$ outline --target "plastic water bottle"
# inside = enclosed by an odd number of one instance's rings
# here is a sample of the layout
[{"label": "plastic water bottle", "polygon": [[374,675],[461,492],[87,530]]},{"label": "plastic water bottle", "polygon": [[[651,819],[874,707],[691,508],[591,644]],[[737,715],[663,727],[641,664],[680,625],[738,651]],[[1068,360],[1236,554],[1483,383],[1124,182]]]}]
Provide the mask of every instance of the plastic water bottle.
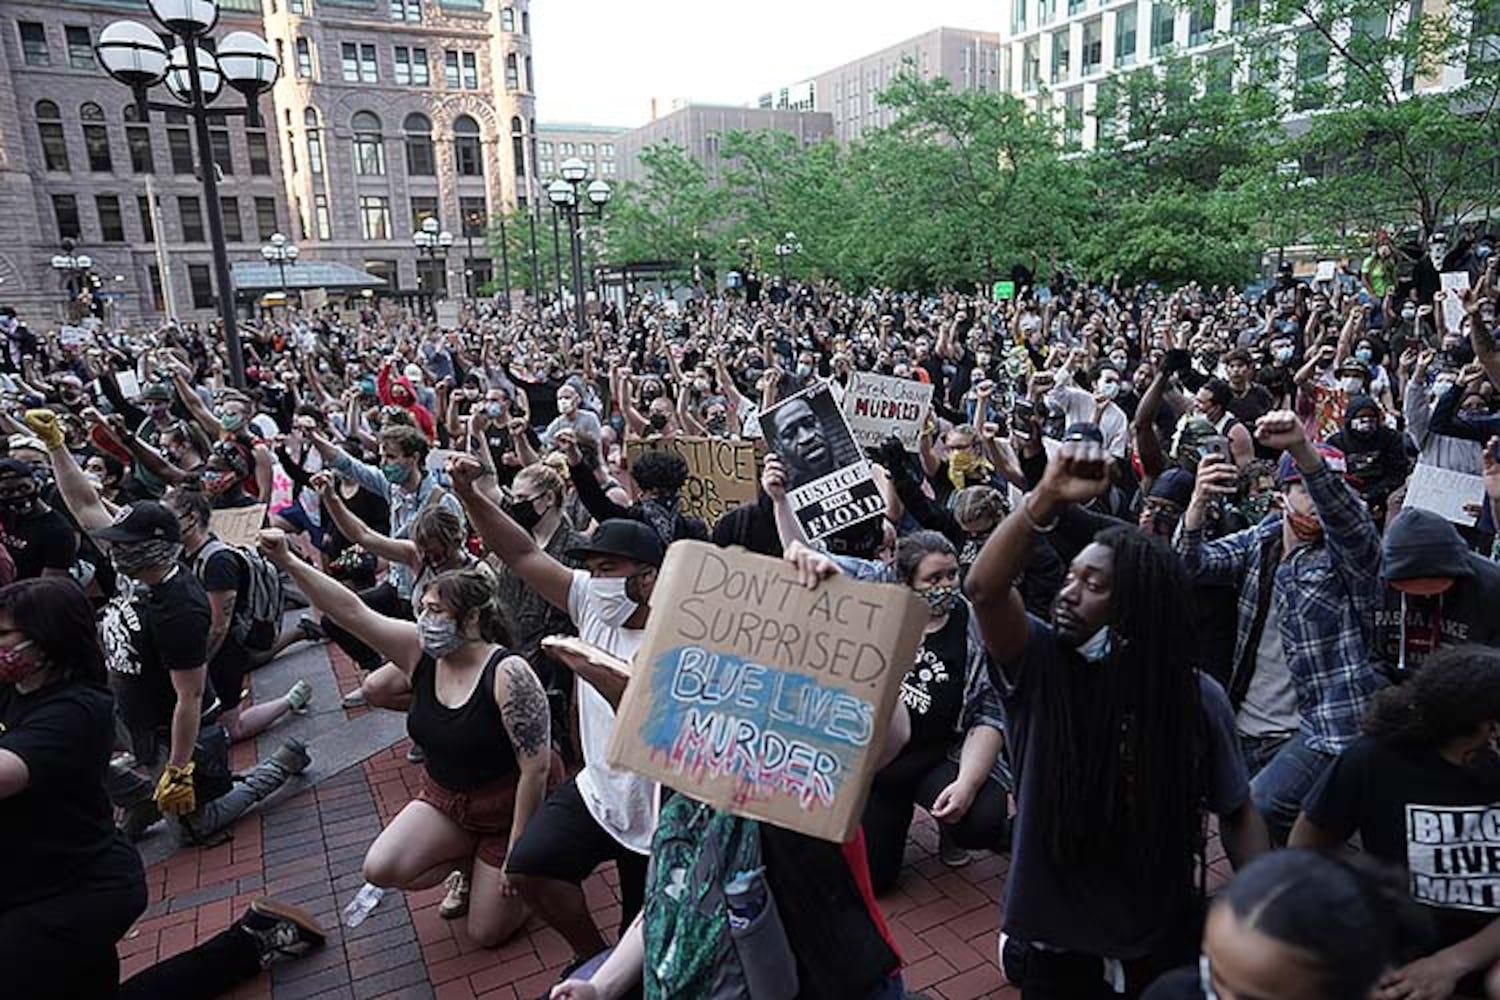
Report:
[{"label": "plastic water bottle", "polygon": [[768,897],[767,887],[763,877],[764,867],[752,870],[738,872],[724,888],[730,926],[734,929],[742,930],[748,927],[765,909]]},{"label": "plastic water bottle", "polygon": [[365,883],[348,906],[343,911],[346,926],[350,928],[358,927],[379,903],[384,896],[384,889],[369,883]]}]

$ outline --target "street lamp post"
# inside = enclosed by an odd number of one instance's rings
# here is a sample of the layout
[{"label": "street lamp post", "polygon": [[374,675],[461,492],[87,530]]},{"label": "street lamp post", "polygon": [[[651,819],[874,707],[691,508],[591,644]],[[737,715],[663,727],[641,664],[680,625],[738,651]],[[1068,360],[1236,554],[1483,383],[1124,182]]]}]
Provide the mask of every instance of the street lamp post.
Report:
[{"label": "street lamp post", "polygon": [[[555,211],[565,213],[569,219],[571,238],[575,327],[580,337],[587,336],[587,322],[585,317],[582,254],[582,221],[584,217],[602,218],[604,207],[612,196],[610,185],[601,179],[588,182],[588,166],[584,161],[575,157],[564,161],[560,167],[561,177],[547,185],[547,195]],[[588,209],[581,207],[585,196],[592,207]]]},{"label": "street lamp post", "polygon": [[[232,383],[239,388],[245,385],[244,356],[236,321],[235,304],[208,125],[210,115],[228,116],[245,115],[248,125],[259,126],[258,96],[272,89],[281,69],[268,42],[253,33],[238,30],[227,35],[211,51],[200,42],[216,26],[219,10],[216,0],[147,0],[153,16],[178,43],[169,52],[155,31],[143,23],[127,20],[112,22],[100,32],[95,48],[99,62],[114,79],[133,90],[139,122],[148,121],[150,110],[182,110],[173,105],[149,102],[147,90],[164,82],[170,95],[184,106],[194,125],[199,174],[206,202],[216,282]],[[209,109],[226,83],[245,97],[245,107]]]},{"label": "street lamp post", "polygon": [[505,314],[509,316],[511,309],[511,289],[509,267],[508,240],[504,216],[502,212],[498,217],[500,241],[500,248],[502,260],[502,276]]},{"label": "street lamp post", "polygon": [[540,284],[539,255],[536,222],[536,213],[534,209],[528,212],[528,219],[530,240],[531,290],[533,308],[540,312]]},{"label": "street lamp post", "polygon": [[266,261],[276,264],[279,271],[280,285],[284,301],[288,301],[288,291],[286,279],[286,268],[288,264],[295,264],[300,252],[297,246],[289,243],[282,233],[273,233],[268,244],[262,246],[261,255]]},{"label": "street lamp post", "polygon": [[788,231],[782,241],[776,244],[773,251],[778,260],[778,265],[783,285],[787,279],[787,270],[789,259],[802,251],[802,244],[798,240],[795,233]]},{"label": "street lamp post", "polygon": [[79,298],[86,286],[86,279],[93,266],[93,260],[89,255],[76,252],[76,242],[71,238],[65,237],[61,242],[62,253],[51,257],[51,267],[64,276],[70,299]]},{"label": "street lamp post", "polygon": [[[448,251],[453,245],[452,233],[442,230],[437,218],[429,217],[424,219],[419,230],[412,235],[412,241],[420,254],[425,254],[429,262],[429,274],[434,273],[431,264],[440,256],[446,261]],[[437,291],[435,287],[428,293],[434,315]]]}]

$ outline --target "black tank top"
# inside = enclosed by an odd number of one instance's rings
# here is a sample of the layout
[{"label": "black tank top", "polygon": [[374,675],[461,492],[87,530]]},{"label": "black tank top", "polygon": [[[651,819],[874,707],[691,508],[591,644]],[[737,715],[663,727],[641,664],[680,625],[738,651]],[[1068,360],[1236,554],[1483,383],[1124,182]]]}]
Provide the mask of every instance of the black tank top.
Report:
[{"label": "black tank top", "polygon": [[436,669],[435,659],[424,654],[415,669],[412,679],[413,700],[407,718],[408,735],[426,752],[426,772],[435,782],[447,789],[460,792],[470,791],[517,773],[518,763],[494,696],[494,676],[498,663],[511,653],[502,647],[487,662],[469,699],[458,708],[449,708],[440,702],[435,691]]}]

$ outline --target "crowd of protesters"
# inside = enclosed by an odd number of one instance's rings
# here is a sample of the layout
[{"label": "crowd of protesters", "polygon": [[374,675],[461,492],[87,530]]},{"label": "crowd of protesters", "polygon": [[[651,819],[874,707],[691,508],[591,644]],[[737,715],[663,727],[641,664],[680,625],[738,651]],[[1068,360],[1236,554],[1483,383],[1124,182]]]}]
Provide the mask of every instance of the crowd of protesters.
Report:
[{"label": "crowd of protesters", "polygon": [[[1411,261],[1386,244],[1325,280],[1299,280],[1285,267],[1265,291],[1024,278],[1009,298],[778,283],[596,305],[580,324],[562,308],[465,302],[455,328],[389,302],[270,313],[247,327],[247,386],[227,384],[228,360],[212,328],[111,328],[90,320],[56,329],[0,308],[0,542],[0,968],[21,970],[21,996],[115,996],[114,944],[145,907],[143,873],[130,842],[175,831],[188,846],[217,842],[238,817],[310,766],[311,753],[292,738],[246,774],[230,774],[227,748],[308,707],[310,685],[249,695],[246,676],[296,643],[334,642],[364,673],[343,703],[405,713],[422,787],[367,849],[364,878],[385,888],[447,887],[441,910],[484,946],[500,944],[534,913],[557,930],[575,956],[552,997],[904,997],[901,956],[877,898],[896,885],[916,809],[936,820],[942,863],[961,868],[980,851],[1008,855],[997,960],[1027,1000],[1126,997],[1432,998],[1481,995],[1500,957],[1500,351],[1494,342],[1500,282],[1488,242],[1434,243]],[[651,603],[666,549],[689,538],[787,559],[809,587],[836,575],[909,587],[930,609],[853,842],[833,844],[711,809],[605,761],[626,680],[555,660],[541,640],[569,634],[627,661],[662,608]],[[866,454],[884,509],[817,542],[805,537],[788,493],[836,461],[810,405],[777,403],[816,385],[840,399],[857,371],[930,384],[932,403],[913,451],[894,437]],[[305,912],[263,899],[223,936],[123,983],[117,995],[217,995],[271,961],[316,948],[324,935]],[[757,442],[758,496],[706,523],[687,495],[690,467],[677,451],[628,446],[677,436]],[[759,871],[792,947],[774,966],[731,942],[726,882]],[[620,925],[598,926],[581,883],[608,862],[618,869]],[[215,514],[261,505],[259,544],[234,545],[215,535]],[[1238,875],[1215,896],[1206,879],[1215,840]],[[1466,271],[1469,290],[1444,292],[1437,274]]]}]

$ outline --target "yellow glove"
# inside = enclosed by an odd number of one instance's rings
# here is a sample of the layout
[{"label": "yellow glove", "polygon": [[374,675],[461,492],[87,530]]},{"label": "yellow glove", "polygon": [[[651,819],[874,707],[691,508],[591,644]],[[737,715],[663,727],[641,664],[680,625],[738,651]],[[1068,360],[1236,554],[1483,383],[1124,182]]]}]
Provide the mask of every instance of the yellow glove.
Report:
[{"label": "yellow glove", "polygon": [[59,425],[56,413],[47,408],[27,410],[25,414],[25,422],[36,434],[39,439],[47,449],[61,448],[65,440],[63,431]]},{"label": "yellow glove", "polygon": [[193,812],[196,807],[196,800],[193,780],[194,762],[191,761],[183,767],[175,767],[168,764],[160,777],[154,796],[157,806],[165,816],[182,816]]}]

